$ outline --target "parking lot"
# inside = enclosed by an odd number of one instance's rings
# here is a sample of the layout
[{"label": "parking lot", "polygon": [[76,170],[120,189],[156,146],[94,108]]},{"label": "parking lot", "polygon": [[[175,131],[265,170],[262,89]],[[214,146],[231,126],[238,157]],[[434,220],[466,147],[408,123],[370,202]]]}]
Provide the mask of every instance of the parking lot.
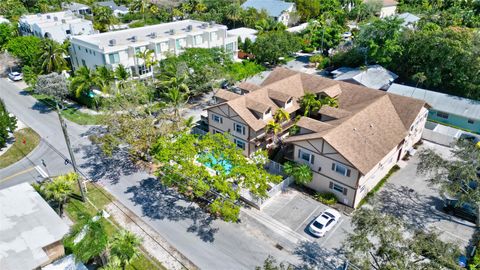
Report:
[{"label": "parking lot", "polygon": [[[443,201],[437,188],[428,184],[426,176],[417,175],[416,171],[419,161],[418,154],[409,159],[401,170],[393,174],[386,185],[379,192],[377,198],[378,201],[374,202],[374,207],[379,208],[382,212],[386,212],[402,218],[406,223],[415,227],[435,230],[439,233],[442,240],[458,244],[461,247],[467,247],[475,229],[475,224],[447,214],[442,210],[443,206]],[[425,141],[419,149],[426,148],[430,148],[444,156],[449,156],[449,148]]]},{"label": "parking lot", "polygon": [[262,208],[262,212],[279,222],[283,224],[292,230],[309,240],[317,243],[324,248],[334,249],[342,247],[342,242],[346,239],[347,233],[351,231],[350,222],[350,217],[342,214],[340,221],[323,237],[317,238],[310,234],[307,229],[308,225],[322,212],[327,208],[327,207],[309,196],[291,188],[285,192],[280,194],[273,198]]}]

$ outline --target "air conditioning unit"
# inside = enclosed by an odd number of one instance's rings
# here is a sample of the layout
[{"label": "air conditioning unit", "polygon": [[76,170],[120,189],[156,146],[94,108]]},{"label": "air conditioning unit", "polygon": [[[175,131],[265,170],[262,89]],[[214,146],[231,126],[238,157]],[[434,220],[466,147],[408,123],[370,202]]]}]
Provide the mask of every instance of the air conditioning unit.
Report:
[{"label": "air conditioning unit", "polygon": [[202,23],[201,27],[205,29],[206,28],[207,28],[209,24],[207,23]]},{"label": "air conditioning unit", "polygon": [[175,33],[175,29],[170,29],[169,31],[170,35],[174,35]]},{"label": "air conditioning unit", "polygon": [[129,39],[133,42],[136,42],[137,40],[137,36],[133,36]]},{"label": "air conditioning unit", "polygon": [[157,36],[156,32],[152,32],[151,34],[150,32],[150,37],[152,38],[156,38]]},{"label": "air conditioning unit", "polygon": [[54,19],[55,23],[56,22],[58,21],[58,17],[55,16]]},{"label": "air conditioning unit", "polygon": [[116,40],[115,39],[111,39],[110,41],[109,39],[109,45],[111,46],[115,46],[116,44]]},{"label": "air conditioning unit", "polygon": [[188,25],[186,29],[186,30],[190,32],[191,30],[192,32],[193,26],[192,25]]},{"label": "air conditioning unit", "polygon": [[51,19],[51,16],[49,15],[47,15],[47,19]]},{"label": "air conditioning unit", "polygon": [[210,21],[209,23],[210,27],[211,27],[215,25],[215,21]]},{"label": "air conditioning unit", "polygon": [[64,19],[61,20],[62,24],[66,24],[66,20]]}]

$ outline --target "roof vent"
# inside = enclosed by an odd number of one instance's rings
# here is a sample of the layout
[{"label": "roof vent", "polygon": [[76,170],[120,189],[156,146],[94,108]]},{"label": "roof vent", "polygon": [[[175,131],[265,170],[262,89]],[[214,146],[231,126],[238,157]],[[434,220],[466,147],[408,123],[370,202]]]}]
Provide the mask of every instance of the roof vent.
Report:
[{"label": "roof vent", "polygon": [[169,31],[170,35],[174,35],[175,33],[175,29],[170,29]]},{"label": "roof vent", "polygon": [[116,40],[115,39],[111,39],[110,41],[109,39],[109,45],[111,46],[115,46],[116,44]]},{"label": "roof vent", "polygon": [[35,14],[38,16],[36,17],[41,17],[43,15],[40,13]]},{"label": "roof vent", "polygon": [[156,32],[152,32],[151,34],[150,32],[150,37],[152,38],[156,38],[157,36]]},{"label": "roof vent", "polygon": [[133,42],[136,42],[137,40],[137,36],[133,36],[129,39]]},{"label": "roof vent", "polygon": [[357,131],[357,128],[353,128],[353,131]]},{"label": "roof vent", "polygon": [[209,24],[207,23],[202,23],[201,27],[205,29],[206,28],[207,28]]},{"label": "roof vent", "polygon": [[54,19],[55,22],[58,21],[58,17],[55,16]]},{"label": "roof vent", "polygon": [[64,19],[63,19],[60,21],[64,24],[66,24],[66,20]]},{"label": "roof vent", "polygon": [[210,28],[211,27],[215,25],[215,21],[210,21],[209,24]]},{"label": "roof vent", "polygon": [[47,19],[51,19],[51,16],[49,15],[47,15]]},{"label": "roof vent", "polygon": [[192,25],[188,25],[186,29],[186,30],[190,32],[191,30],[192,32],[193,26]]}]

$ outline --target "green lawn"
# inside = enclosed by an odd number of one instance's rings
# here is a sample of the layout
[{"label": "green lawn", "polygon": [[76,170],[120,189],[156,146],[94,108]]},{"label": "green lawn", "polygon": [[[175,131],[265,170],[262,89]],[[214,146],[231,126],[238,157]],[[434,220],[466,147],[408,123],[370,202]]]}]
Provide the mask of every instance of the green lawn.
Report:
[{"label": "green lawn", "polygon": [[[76,123],[82,125],[95,125],[100,123],[100,115],[92,115],[80,112],[78,109],[72,107],[68,107],[61,111],[61,115],[68,120]],[[50,97],[41,94],[37,94],[30,90],[27,90],[31,95],[39,101],[47,105],[53,109],[55,109],[55,103]]]},{"label": "green lawn", "polygon": [[[73,222],[77,222],[83,214],[84,215],[93,216],[97,214],[97,209],[92,205],[94,205],[99,209],[103,209],[112,201],[112,196],[103,189],[88,182],[87,187],[87,197],[92,204],[88,203],[89,202],[84,203],[79,200],[72,199],[65,205],[65,212]],[[151,270],[157,269],[162,270],[166,269],[160,263],[143,252],[142,252],[140,256],[133,261],[126,269],[135,270]],[[104,219],[101,219],[106,229],[109,236],[113,236],[118,230],[116,226]],[[77,192],[79,195],[78,188],[77,188]]]},{"label": "green lawn", "polygon": [[33,129],[29,128],[24,128],[14,132],[15,142],[4,154],[0,156],[0,169],[4,168],[20,160],[31,152],[38,145],[40,141],[40,137]]}]

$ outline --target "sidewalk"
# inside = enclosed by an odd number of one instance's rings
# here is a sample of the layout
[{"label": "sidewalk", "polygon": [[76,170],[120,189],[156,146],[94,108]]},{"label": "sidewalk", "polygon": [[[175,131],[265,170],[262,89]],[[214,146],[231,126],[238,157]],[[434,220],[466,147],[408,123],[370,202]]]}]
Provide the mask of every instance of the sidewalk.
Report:
[{"label": "sidewalk", "polygon": [[159,234],[132,212],[130,211],[118,201],[116,201],[106,206],[106,210],[121,227],[134,233],[143,239],[142,245],[146,252],[168,269],[176,270],[185,269],[200,269],[180,253],[172,246]]}]

